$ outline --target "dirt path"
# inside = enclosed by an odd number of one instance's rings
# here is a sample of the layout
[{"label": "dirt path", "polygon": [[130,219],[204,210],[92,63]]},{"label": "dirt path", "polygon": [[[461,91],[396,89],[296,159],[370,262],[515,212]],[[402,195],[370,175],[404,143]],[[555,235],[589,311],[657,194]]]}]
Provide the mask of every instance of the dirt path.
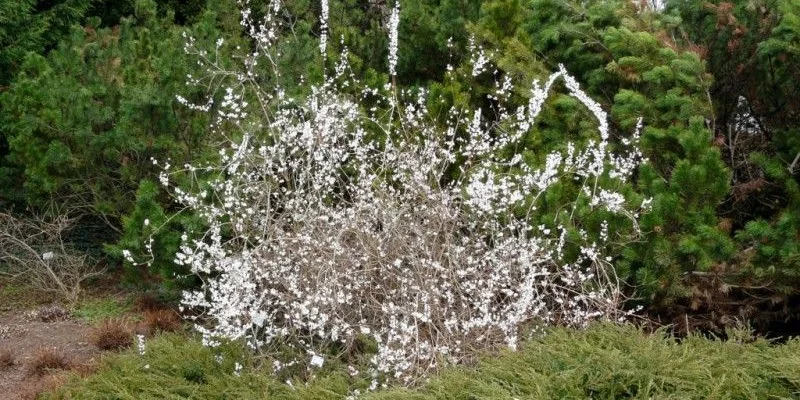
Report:
[{"label": "dirt path", "polygon": [[32,313],[5,313],[0,314],[0,356],[6,351],[12,355],[14,363],[9,366],[0,365],[0,399],[19,400],[27,399],[36,388],[47,385],[48,375],[40,376],[31,373],[31,365],[40,352],[50,350],[64,355],[71,364],[85,369],[94,364],[100,353],[89,341],[91,328],[85,324],[69,320],[58,320],[50,322],[43,322]]}]

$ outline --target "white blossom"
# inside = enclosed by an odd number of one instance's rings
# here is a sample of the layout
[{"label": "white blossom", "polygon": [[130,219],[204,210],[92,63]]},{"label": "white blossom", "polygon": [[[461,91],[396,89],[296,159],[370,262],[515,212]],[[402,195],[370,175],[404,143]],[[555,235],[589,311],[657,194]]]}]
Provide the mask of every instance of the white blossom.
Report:
[{"label": "white blossom", "polygon": [[326,51],[327,47],[328,33],[329,6],[328,0],[321,0],[321,4],[320,27],[321,30],[319,48],[321,53],[324,58],[327,52]]},{"label": "white blossom", "polygon": [[136,334],[137,344],[137,350],[139,355],[141,356],[145,355],[145,348],[146,344],[145,343],[145,339],[144,335],[140,334]]},{"label": "white blossom", "polygon": [[[298,363],[321,368],[330,345],[352,343],[362,334],[378,344],[369,370],[354,372],[371,377],[373,390],[390,379],[408,383],[443,365],[470,360],[474,349],[516,348],[524,336],[526,326],[557,323],[580,327],[595,319],[621,319],[621,289],[609,266],[608,245],[636,232],[610,232],[606,221],[597,232],[571,231],[557,221],[543,225],[537,208],[557,182],[575,186],[576,200],[560,206],[560,213],[573,219],[580,203],[635,221],[639,209],[630,206],[619,188],[643,159],[635,147],[641,125],[615,154],[609,150],[610,127],[605,112],[563,68],[531,87],[528,104],[510,112],[504,108],[514,86],[510,80],[497,81],[492,97],[498,104],[498,115],[484,116],[480,110],[452,110],[445,127],[427,110],[428,92],[398,90],[390,85],[350,94],[356,82],[347,66],[345,50],[332,73],[303,99],[290,98],[281,87],[265,87],[251,76],[258,61],[272,65],[279,28],[279,3],[273,3],[263,21],[254,21],[244,0],[241,23],[256,45],[236,71],[225,70],[187,38],[187,50],[202,60],[210,76],[235,77],[227,83],[211,129],[230,140],[214,164],[185,166],[180,171],[163,162],[159,181],[173,193],[177,202],[192,210],[207,224],[203,232],[185,232],[174,260],[202,278],[203,286],[183,293],[182,306],[200,312],[195,327],[206,345],[215,346],[223,339],[244,339],[254,351],[267,352],[288,344],[309,357],[274,360],[275,372]],[[566,143],[561,148],[540,154],[541,165],[531,165],[521,153],[508,154],[535,125],[557,80],[563,80],[570,96],[580,101],[597,121],[597,137],[583,144]],[[395,3],[389,21],[389,73],[396,74],[399,3]],[[471,40],[472,75],[478,75],[490,67],[492,57]],[[195,179],[199,171],[205,174],[203,185],[172,187],[172,173]],[[323,0],[321,53],[327,39],[327,1]],[[579,249],[577,257],[567,258],[569,245]],[[377,106],[368,110],[359,103],[365,98]]]},{"label": "white blossom", "polygon": [[395,0],[395,4],[392,9],[388,24],[389,32],[389,57],[388,55],[389,72],[391,76],[396,76],[396,68],[398,57],[398,42],[400,15],[400,0]]}]

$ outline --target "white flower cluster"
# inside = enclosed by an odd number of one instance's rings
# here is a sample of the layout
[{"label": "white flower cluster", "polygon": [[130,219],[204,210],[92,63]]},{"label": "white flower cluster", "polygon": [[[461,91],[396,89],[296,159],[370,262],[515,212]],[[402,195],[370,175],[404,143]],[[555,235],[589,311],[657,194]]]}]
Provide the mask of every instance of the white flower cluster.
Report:
[{"label": "white flower cluster", "polygon": [[396,68],[398,57],[398,40],[400,16],[400,0],[395,0],[395,5],[392,9],[389,20],[389,54],[388,58],[389,68],[389,72],[391,76],[396,76]]},{"label": "white flower cluster", "polygon": [[472,70],[472,76],[475,77],[483,73],[490,60],[490,56],[486,54],[485,50],[480,46],[476,45],[474,38],[470,38],[468,48],[469,50],[471,63],[473,67]]},{"label": "white flower cluster", "polygon": [[[622,318],[620,288],[609,266],[604,244],[590,241],[588,232],[581,231],[580,255],[566,259],[567,228],[532,225],[540,197],[559,181],[580,182],[584,204],[636,219],[636,210],[629,210],[624,196],[605,182],[627,180],[642,157],[634,147],[624,154],[609,153],[606,114],[561,67],[542,87],[535,81],[528,106],[486,120],[479,110],[453,110],[449,124],[442,126],[426,111],[426,93],[399,92],[410,101],[399,101],[389,88],[365,90],[360,98],[345,94],[346,66],[337,70],[305,100],[281,98],[252,132],[223,152],[217,168],[218,175],[195,190],[172,189],[179,201],[205,219],[208,228],[201,236],[187,232],[174,262],[187,266],[205,282],[199,290],[183,293],[183,307],[202,313],[195,325],[210,346],[222,339],[246,339],[253,348],[266,352],[286,344],[313,356],[310,364],[319,366],[332,348],[354,349],[365,338],[378,344],[371,371],[350,370],[377,378],[409,382],[444,364],[468,360],[477,350],[516,346],[523,334],[548,323],[581,326],[596,318]],[[507,155],[533,126],[554,84],[558,79],[597,118],[599,137],[578,149],[572,144],[548,155],[541,169],[527,164],[519,154]],[[216,117],[238,122],[264,107],[245,104],[244,97],[227,93],[225,110]],[[358,102],[361,98],[386,109],[364,109]],[[257,36],[274,30],[266,25],[248,31]],[[478,74],[488,62],[480,51]],[[608,224],[603,223],[601,240],[608,240]],[[579,199],[562,211],[570,216]],[[275,361],[276,368],[299,360]],[[502,83],[497,92],[510,90],[511,84]],[[259,87],[257,97],[268,91]]]},{"label": "white flower cluster", "polygon": [[146,343],[144,335],[140,334],[136,334],[137,353],[141,356],[145,355],[146,349]]},{"label": "white flower cluster", "polygon": [[321,4],[320,27],[321,30],[319,48],[321,53],[324,58],[327,54],[326,50],[327,48],[328,32],[329,8],[328,0],[321,0]]}]

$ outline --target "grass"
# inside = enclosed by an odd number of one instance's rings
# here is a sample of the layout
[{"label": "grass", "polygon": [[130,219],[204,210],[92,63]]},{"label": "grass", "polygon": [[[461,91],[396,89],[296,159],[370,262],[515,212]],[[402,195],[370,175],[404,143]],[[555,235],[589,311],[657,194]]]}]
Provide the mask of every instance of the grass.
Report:
[{"label": "grass", "polygon": [[5,276],[0,275],[0,312],[31,308],[44,304],[52,303],[56,298],[53,293],[42,292],[23,283]]},{"label": "grass", "polygon": [[9,279],[3,279],[4,282],[0,283],[0,296],[3,298],[11,298],[18,297],[22,296],[25,292],[25,288],[21,285],[13,282]]},{"label": "grass", "polygon": [[124,317],[132,311],[131,301],[122,300],[112,297],[106,297],[108,298],[91,299],[83,301],[72,311],[72,315],[88,323],[95,324],[105,320]]},{"label": "grass", "polygon": [[[648,335],[631,326],[597,325],[585,331],[554,329],[545,337],[528,342],[520,351],[484,359],[476,366],[447,369],[420,388],[412,389],[392,388],[367,394],[364,398],[385,400],[404,399],[430,400],[438,399],[635,399],[787,399],[800,397],[800,340],[795,339],[781,345],[772,345],[764,341],[744,344],[691,337],[679,342],[662,334]],[[221,364],[214,361],[215,351],[204,347],[196,340],[168,333],[148,341],[146,355],[140,356],[133,350],[105,358],[96,374],[84,379],[73,378],[62,388],[44,397],[51,399],[81,398],[86,399],[205,399],[209,398],[230,399],[343,399],[355,387],[364,388],[367,382],[347,377],[342,369],[327,366],[305,385],[296,380],[292,387],[273,378],[268,371],[262,373],[252,367],[252,362],[239,346],[227,345],[219,350],[223,356]],[[233,373],[236,360],[246,365],[240,377]]]}]

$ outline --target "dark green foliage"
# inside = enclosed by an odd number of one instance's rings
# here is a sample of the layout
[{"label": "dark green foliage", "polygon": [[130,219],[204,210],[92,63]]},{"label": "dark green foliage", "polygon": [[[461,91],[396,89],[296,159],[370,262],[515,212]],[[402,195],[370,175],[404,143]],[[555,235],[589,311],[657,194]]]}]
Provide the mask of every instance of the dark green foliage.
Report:
[{"label": "dark green foliage", "polygon": [[[102,26],[113,26],[119,24],[122,19],[135,13],[137,2],[136,0],[94,0],[88,14],[100,18],[102,22]],[[176,25],[190,25],[195,22],[204,9],[206,2],[202,0],[190,0],[186,1],[178,0],[156,0],[157,8],[157,12],[161,15],[173,12]]]},{"label": "dark green foliage", "polygon": [[800,104],[800,89],[794,84],[800,77],[800,73],[792,66],[799,58],[797,43],[800,38],[800,3],[793,0],[721,1],[716,0],[707,2],[675,1],[668,2],[670,10],[678,14],[684,22],[676,29],[706,55],[710,72],[714,74],[716,81],[712,88],[718,127],[723,128],[731,123],[738,111],[739,96],[745,97],[750,103],[754,116],[769,130],[797,125],[800,118],[796,112]]},{"label": "dark green foliage", "polygon": [[173,158],[175,162],[184,162],[197,156],[207,119],[200,115],[190,115],[175,103],[175,94],[184,92],[185,74],[189,72],[182,49],[180,30],[171,28],[169,19],[159,20],[143,9],[135,18],[128,19],[118,28],[73,27],[71,37],[46,57],[32,53],[27,56],[21,72],[2,96],[2,117],[10,148],[9,161],[23,170],[26,200],[33,206],[52,199],[68,203],[71,209],[83,209],[103,217],[111,226],[118,227],[119,218],[131,209],[133,197],[139,179],[154,172],[150,158]]},{"label": "dark green foliage", "polygon": [[770,288],[782,296],[796,295],[800,286],[800,185],[776,158],[769,158],[762,154],[755,153],[751,156],[754,162],[762,167],[770,180],[780,185],[784,192],[786,205],[769,220],[759,219],[748,222],[744,229],[738,232],[737,236],[747,248],[741,255],[743,267],[746,267],[744,274],[745,281],[756,285],[766,281],[770,282]]},{"label": "dark green foliage", "polygon": [[[652,211],[644,215],[641,225],[643,236],[640,241],[616,250],[617,273],[635,286],[637,295],[647,303],[664,306],[691,294],[684,281],[685,273],[708,270],[734,253],[733,241],[718,225],[717,209],[728,192],[729,173],[704,121],[713,114],[707,91],[713,80],[697,53],[677,49],[663,32],[676,21],[639,12],[635,5],[626,1],[575,1],[541,0],[529,4],[513,0],[482,2],[479,18],[467,27],[478,43],[490,52],[497,69],[474,78],[468,72],[470,65],[462,65],[451,78],[433,86],[432,92],[447,99],[441,113],[452,105],[480,105],[491,116],[493,104],[484,99],[506,75],[522,86],[515,87],[512,99],[524,105],[529,83],[535,78],[542,79],[561,64],[578,79],[592,97],[609,110],[613,141],[631,135],[640,116],[645,124],[641,144],[648,162],[637,174],[635,184],[625,189],[636,200],[652,199]],[[563,147],[567,139],[580,143],[596,136],[596,123],[576,100],[556,95],[546,103],[537,126],[525,139],[523,154],[532,164],[541,164],[549,151]],[[541,224],[569,223],[558,213],[564,201],[575,197],[576,187],[560,185],[551,190],[538,208]],[[598,224],[607,216],[596,215],[587,206],[580,220],[587,225]],[[623,232],[628,228],[624,220],[610,222],[610,232]]]},{"label": "dark green foliage", "polygon": [[[156,2],[141,0],[135,4],[135,13],[115,28],[99,28],[96,21],[85,27],[73,26],[71,35],[47,55],[28,53],[19,73],[6,92],[0,95],[2,131],[9,141],[8,154],[0,171],[0,186],[14,188],[0,197],[0,202],[24,202],[34,209],[51,202],[63,208],[91,215],[122,235],[122,242],[108,249],[117,257],[124,247],[138,253],[157,225],[165,228],[154,235],[154,249],[157,255],[150,272],[170,282],[185,271],[173,269],[172,257],[179,243],[179,228],[185,228],[188,216],[171,219],[170,201],[151,184],[138,185],[143,178],[154,178],[158,171],[151,160],[181,165],[191,160],[197,162],[217,152],[206,146],[214,140],[207,128],[209,116],[194,112],[176,102],[176,94],[197,102],[205,102],[205,89],[186,87],[186,74],[194,72],[194,59],[184,53],[184,32],[188,30],[174,25],[170,15],[157,17]],[[239,30],[238,23],[223,13],[205,12],[193,29],[200,43],[212,42],[222,34],[218,28]],[[115,243],[114,234],[101,238],[103,243]],[[148,218],[154,223],[148,230],[143,230],[143,221]],[[223,1],[210,3],[228,10]],[[147,281],[140,273],[138,282]]]},{"label": "dark green foliage", "polygon": [[90,6],[91,0],[58,0],[54,1],[32,0],[2,0],[0,4],[0,87],[5,87],[20,68],[28,52],[41,53],[55,46],[68,35],[72,25],[81,22]]},{"label": "dark green foliage", "polygon": [[179,293],[174,291],[190,287],[196,282],[187,269],[174,264],[174,256],[181,244],[181,232],[196,230],[200,228],[198,219],[191,214],[165,211],[162,205],[170,202],[159,186],[151,181],[143,180],[139,185],[135,198],[135,204],[131,213],[123,218],[123,235],[117,243],[107,246],[107,251],[119,259],[123,259],[122,254],[123,250],[129,251],[136,262],[136,266],[127,261],[124,262],[129,281],[145,288],[148,283],[160,283],[168,298],[175,299]]},{"label": "dark green foliage", "polygon": [[743,288],[732,293],[744,303],[754,303],[758,309],[783,308],[776,318],[789,318],[796,313],[791,299],[798,294],[800,227],[798,220],[800,201],[798,196],[800,140],[800,72],[796,67],[800,59],[800,3],[793,0],[761,0],[757,1],[711,1],[705,2],[669,1],[669,9],[684,21],[673,30],[688,45],[693,46],[706,56],[709,70],[716,78],[709,92],[714,101],[714,133],[732,172],[732,189],[720,211],[739,243],[740,254],[731,262],[734,266],[727,281]]},{"label": "dark green foliage", "polygon": [[[468,36],[465,24],[477,18],[480,2],[461,0],[417,0],[401,2],[401,14],[399,32],[398,80],[403,83],[421,85],[442,80],[448,62],[455,65],[464,53],[455,50],[465,48]],[[330,70],[338,60],[338,56],[346,47],[351,70],[367,85],[381,85],[388,81],[388,48],[388,37],[387,22],[393,2],[357,0],[330,0],[330,6],[328,56],[326,67]],[[287,34],[287,42],[294,44],[284,49],[284,56],[288,51],[306,56],[302,60],[307,68],[320,61],[309,56],[319,54],[318,46],[320,5],[318,1],[294,1],[284,5],[288,8],[287,17],[294,25],[291,34]],[[321,75],[315,70],[316,75],[304,75],[312,82]],[[286,64],[292,70],[297,69],[300,63]],[[453,49],[448,49],[448,39],[452,39]]]},{"label": "dark green foliage", "polygon": [[[478,16],[481,2],[462,0],[443,0],[437,1],[422,0],[418,1],[401,2],[401,11],[399,32],[400,42],[399,46],[398,75],[399,81],[414,84],[442,81],[448,63],[457,64],[466,46],[468,35],[466,28],[467,23],[475,20]],[[448,39],[451,43],[452,48],[448,48]],[[381,70],[388,70],[385,64]]]},{"label": "dark green foliage", "polygon": [[[54,47],[69,34],[72,24],[82,22],[91,0],[72,0],[50,1],[28,0],[1,0],[0,5],[0,93],[6,91],[11,81],[19,71],[28,53],[32,52],[41,54]],[[0,185],[4,190],[0,191],[0,209],[23,204],[25,195],[19,178],[22,173],[19,166],[12,165],[6,158],[10,153],[8,132],[0,126]]]}]

